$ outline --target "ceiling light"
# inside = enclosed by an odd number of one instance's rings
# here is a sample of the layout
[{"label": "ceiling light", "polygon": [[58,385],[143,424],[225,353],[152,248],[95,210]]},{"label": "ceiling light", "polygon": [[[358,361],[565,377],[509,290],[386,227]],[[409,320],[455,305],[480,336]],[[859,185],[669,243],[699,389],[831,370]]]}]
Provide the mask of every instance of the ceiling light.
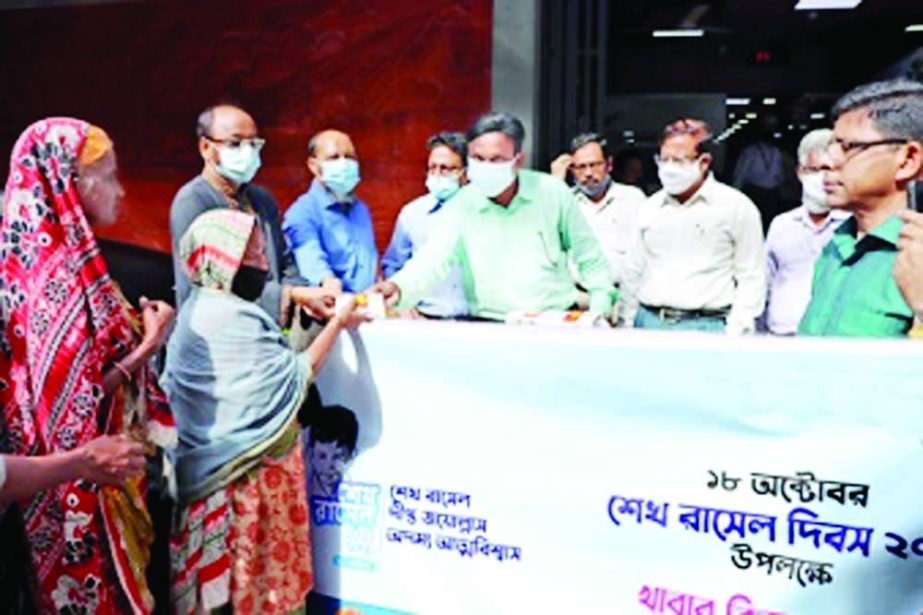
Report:
[{"label": "ceiling light", "polygon": [[768,98],[763,98],[762,102],[764,106],[765,105],[769,106],[771,105],[775,105],[777,101],[776,98],[770,97],[766,97]]},{"label": "ceiling light", "polygon": [[750,104],[750,98],[727,98],[725,103],[729,106],[745,106]]},{"label": "ceiling light", "polygon": [[810,115],[810,119],[815,120],[820,120],[825,118],[825,114],[820,112],[816,112],[818,113],[811,113]]},{"label": "ceiling light", "polygon": [[923,24],[911,24],[913,25],[909,25],[905,28],[905,32],[909,33],[918,32],[923,32]]},{"label": "ceiling light", "polygon": [[754,119],[758,117],[758,114],[754,112],[750,112],[746,114],[746,119]]},{"label": "ceiling light", "polygon": [[700,37],[704,36],[704,29],[687,29],[683,28],[681,29],[657,30],[652,31],[652,36],[656,38],[669,38],[674,37],[679,38]]},{"label": "ceiling light", "polygon": [[631,137],[635,134],[633,130],[624,130],[623,132],[623,136],[627,137]]},{"label": "ceiling light", "polygon": [[738,124],[743,125],[745,125],[749,123],[749,119],[745,118],[744,118],[740,120],[739,119]]},{"label": "ceiling light", "polygon": [[850,9],[855,9],[863,0],[798,0],[795,6],[795,10],[827,10]]}]

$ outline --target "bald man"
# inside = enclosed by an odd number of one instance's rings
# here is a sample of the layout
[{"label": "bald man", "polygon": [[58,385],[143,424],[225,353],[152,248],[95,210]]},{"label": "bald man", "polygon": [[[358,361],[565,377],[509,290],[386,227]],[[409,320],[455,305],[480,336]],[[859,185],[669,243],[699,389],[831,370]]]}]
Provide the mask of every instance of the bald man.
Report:
[{"label": "bald man", "polygon": [[178,190],[171,207],[170,222],[177,310],[190,293],[190,282],[184,266],[179,260],[177,245],[190,224],[202,213],[215,208],[226,207],[253,212],[260,222],[264,236],[266,256],[269,263],[268,279],[252,281],[262,286],[257,303],[282,324],[287,326],[290,315],[289,307],[293,302],[304,306],[311,315],[320,318],[332,316],[333,293],[308,286],[299,276],[292,256],[281,232],[278,206],[272,195],[264,188],[251,183],[260,167],[260,151],[264,145],[253,118],[241,108],[231,105],[214,105],[204,110],[199,116],[196,129],[199,153],[203,161],[202,173]]},{"label": "bald man", "polygon": [[300,275],[311,283],[333,291],[362,292],[376,281],[378,256],[369,209],[353,192],[360,180],[356,150],[349,136],[337,130],[324,130],[309,140],[307,166],[314,178],[308,190],[298,198],[286,212],[282,228],[292,250]]}]

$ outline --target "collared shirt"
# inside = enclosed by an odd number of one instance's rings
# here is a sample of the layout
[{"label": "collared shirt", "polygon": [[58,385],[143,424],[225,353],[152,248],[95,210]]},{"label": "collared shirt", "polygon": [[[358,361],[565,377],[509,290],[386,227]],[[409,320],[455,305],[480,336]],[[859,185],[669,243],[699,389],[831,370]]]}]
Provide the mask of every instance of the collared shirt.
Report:
[{"label": "collared shirt", "polygon": [[300,196],[285,213],[282,229],[291,246],[299,272],[313,285],[319,285],[326,277],[335,277],[342,281],[344,291],[361,293],[375,282],[377,270],[377,252],[370,213],[366,204],[357,198],[351,203],[338,202],[334,196],[318,179],[314,179],[308,191]]},{"label": "collared shirt", "polygon": [[613,181],[604,196],[599,202],[595,202],[578,189],[574,189],[578,205],[592,231],[598,240],[613,273],[613,283],[620,284],[625,261],[634,236],[640,204],[647,198],[643,191],[633,186],[618,183]]},{"label": "collared shirt", "polygon": [[562,310],[570,308],[576,301],[578,292],[567,266],[568,256],[577,263],[581,278],[590,295],[590,311],[607,314],[611,308],[614,290],[608,265],[596,239],[579,210],[571,192],[563,182],[545,173],[521,169],[518,176],[518,190],[509,204],[504,207],[488,199],[473,185],[465,186],[446,206],[446,210],[425,247],[391,278],[401,289],[399,307],[412,308],[428,291],[445,278],[454,263],[460,266],[470,310],[473,315],[487,318],[502,319],[510,312],[521,310]]},{"label": "collared shirt", "polygon": [[[303,285],[307,282],[299,277],[291,252],[280,229],[278,205],[267,189],[255,184],[246,184],[238,195],[242,205],[249,204],[258,218],[265,238],[266,256],[269,263],[269,276],[261,296],[257,302],[275,319],[279,319],[283,285]],[[211,209],[229,207],[228,203],[224,196],[200,174],[183,186],[176,194],[170,210],[170,228],[173,257],[174,283],[177,310],[191,293],[191,286],[185,264],[180,261],[178,243],[188,228],[199,215]]]},{"label": "collared shirt", "polygon": [[897,216],[891,216],[858,240],[856,218],[849,219],[836,229],[830,242],[824,247],[815,268],[810,302],[798,328],[798,334],[828,336],[896,337],[905,335],[911,327],[914,313],[904,300],[891,273],[897,254],[897,239],[903,223]]},{"label": "collared shirt", "polygon": [[622,286],[621,318],[631,327],[640,304],[683,309],[719,309],[730,306],[727,322],[729,331],[752,331],[757,317],[763,312],[765,292],[765,256],[760,215],[755,205],[742,193],[709,176],[697,192],[683,204],[661,189],[641,205],[634,244],[628,258]]},{"label": "collared shirt", "polygon": [[[403,207],[397,219],[391,241],[382,258],[382,274],[387,278],[398,272],[410,258],[426,244],[433,226],[441,216],[445,203],[436,199],[432,194],[428,193],[412,201]],[[418,309],[421,313],[431,316],[442,317],[464,316],[469,312],[463,286],[461,270],[455,265],[447,276],[446,280],[420,302]]]},{"label": "collared shirt", "polygon": [[806,208],[802,205],[777,216],[770,225],[766,242],[768,277],[768,291],[766,311],[766,325],[772,333],[783,335],[794,334],[811,297],[811,285],[816,261],[823,248],[829,241],[837,227],[851,215],[847,211],[836,209],[831,210],[820,225],[815,224]]}]

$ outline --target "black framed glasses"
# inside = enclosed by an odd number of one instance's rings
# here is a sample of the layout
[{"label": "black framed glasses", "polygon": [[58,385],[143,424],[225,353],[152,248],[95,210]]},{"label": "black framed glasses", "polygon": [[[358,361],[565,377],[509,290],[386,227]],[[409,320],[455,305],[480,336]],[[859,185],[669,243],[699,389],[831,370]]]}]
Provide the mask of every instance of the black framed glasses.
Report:
[{"label": "black framed glasses", "polygon": [[204,138],[209,141],[218,144],[223,144],[232,149],[239,149],[242,145],[247,144],[257,151],[260,151],[266,143],[265,139],[256,137],[243,139],[237,138],[219,139],[204,135]]},{"label": "black framed glasses", "polygon": [[840,139],[835,139],[828,145],[828,150],[837,155],[841,155],[846,161],[859,153],[874,147],[886,145],[898,145],[905,144],[910,140],[902,138],[890,138],[870,141],[847,141]]}]

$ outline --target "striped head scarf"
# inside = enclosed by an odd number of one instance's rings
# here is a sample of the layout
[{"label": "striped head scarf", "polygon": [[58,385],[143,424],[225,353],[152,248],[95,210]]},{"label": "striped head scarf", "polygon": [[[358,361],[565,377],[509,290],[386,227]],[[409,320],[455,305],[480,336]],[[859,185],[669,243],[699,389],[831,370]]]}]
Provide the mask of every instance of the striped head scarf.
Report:
[{"label": "striped head scarf", "polygon": [[192,284],[202,287],[230,292],[233,279],[241,265],[246,247],[255,227],[255,216],[242,211],[221,208],[207,211],[195,219],[179,242],[180,257],[186,268]]}]

